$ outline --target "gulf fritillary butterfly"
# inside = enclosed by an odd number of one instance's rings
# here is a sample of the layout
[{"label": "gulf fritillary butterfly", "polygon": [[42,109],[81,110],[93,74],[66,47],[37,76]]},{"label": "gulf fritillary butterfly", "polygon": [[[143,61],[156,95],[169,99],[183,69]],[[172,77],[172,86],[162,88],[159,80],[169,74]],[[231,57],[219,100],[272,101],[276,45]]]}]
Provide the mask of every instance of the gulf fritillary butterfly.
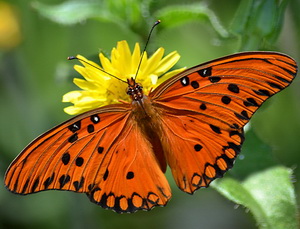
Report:
[{"label": "gulf fritillary butterfly", "polygon": [[164,173],[169,165],[177,185],[183,192],[192,193],[202,187],[206,187],[215,179],[223,176],[226,171],[231,168],[244,140],[243,127],[265,100],[288,86],[296,76],[297,66],[293,59],[283,54],[271,52],[244,52],[217,59],[188,69],[167,80],[147,95],[143,94],[142,86],[132,78],[128,80],[128,95],[133,99],[131,103],[108,105],[85,113],[71,119],[46,132],[28,145],[12,163],[6,173],[5,184],[10,191],[19,194],[28,194],[51,189],[72,191],[87,194],[91,201],[105,208],[111,209],[119,213],[151,209],[155,206],[165,206],[171,197],[171,190]]}]

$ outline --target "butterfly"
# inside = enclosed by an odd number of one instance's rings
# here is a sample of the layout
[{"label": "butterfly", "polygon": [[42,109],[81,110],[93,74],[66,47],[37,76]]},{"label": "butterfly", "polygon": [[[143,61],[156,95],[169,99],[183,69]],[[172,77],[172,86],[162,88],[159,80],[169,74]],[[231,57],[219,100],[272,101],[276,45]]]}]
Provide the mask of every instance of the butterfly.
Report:
[{"label": "butterfly", "polygon": [[127,92],[131,99],[132,103],[113,104],[98,108],[79,115],[57,126],[38,137],[25,148],[10,165],[5,176],[5,185],[11,192],[24,195],[46,190],[67,190],[86,194],[91,201],[107,209],[111,209],[119,213],[126,212],[130,213],[140,210],[149,210],[156,206],[165,206],[171,197],[171,189],[164,174],[169,166],[177,186],[183,191],[191,194],[201,187],[207,187],[215,179],[223,176],[226,171],[232,167],[244,140],[243,128],[258,108],[269,98],[289,85],[297,74],[297,63],[287,55],[273,52],[245,52],[231,55],[201,64],[186,70],[169,79],[145,96],[141,85],[132,78],[127,80],[128,87]]}]

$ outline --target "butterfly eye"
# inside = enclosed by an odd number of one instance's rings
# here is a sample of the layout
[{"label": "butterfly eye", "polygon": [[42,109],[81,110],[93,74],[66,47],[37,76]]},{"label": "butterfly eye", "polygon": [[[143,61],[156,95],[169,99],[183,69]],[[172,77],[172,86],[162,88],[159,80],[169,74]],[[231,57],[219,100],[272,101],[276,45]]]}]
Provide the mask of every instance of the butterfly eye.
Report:
[{"label": "butterfly eye", "polygon": [[134,89],[135,89],[136,92],[140,92],[143,88],[141,85],[137,84]]},{"label": "butterfly eye", "polygon": [[139,100],[143,98],[143,95],[142,86],[138,84],[134,84],[133,86],[129,86],[127,89],[127,93],[131,98],[134,102],[135,101]]},{"label": "butterfly eye", "polygon": [[126,93],[131,96],[132,95],[133,95],[135,90],[131,87],[128,87],[127,92]]}]

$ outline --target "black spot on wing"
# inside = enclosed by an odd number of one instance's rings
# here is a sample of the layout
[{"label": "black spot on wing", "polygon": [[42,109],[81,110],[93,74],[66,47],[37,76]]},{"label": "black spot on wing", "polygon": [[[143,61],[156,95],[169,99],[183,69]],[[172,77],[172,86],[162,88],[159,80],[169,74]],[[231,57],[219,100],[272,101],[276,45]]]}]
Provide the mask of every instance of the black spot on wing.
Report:
[{"label": "black spot on wing", "polygon": [[262,89],[258,89],[260,90],[253,90],[253,92],[257,94],[257,95],[270,97],[270,92],[268,90]]},{"label": "black spot on wing", "polygon": [[87,130],[89,134],[90,133],[94,132],[94,125],[90,124],[87,126]]},{"label": "black spot on wing", "polygon": [[243,102],[244,105],[248,107],[250,106],[259,107],[259,106],[255,99],[253,98],[247,98],[246,101]]},{"label": "black spot on wing", "polygon": [[267,84],[271,85],[270,86],[276,89],[282,90],[283,88],[281,85],[271,82]]},{"label": "black spot on wing", "polygon": [[209,77],[210,82],[212,83],[216,83],[220,81],[221,79],[221,77],[213,76],[214,77]]},{"label": "black spot on wing", "polygon": [[235,84],[229,84],[227,88],[228,90],[234,93],[239,93],[239,87]]},{"label": "black spot on wing", "polygon": [[96,113],[94,116],[93,114],[90,118],[91,121],[95,124],[99,123],[100,122],[100,118]]},{"label": "black spot on wing", "polygon": [[73,135],[69,137],[68,141],[70,142],[68,143],[73,143],[78,139],[78,135],[79,134],[75,133]]},{"label": "black spot on wing", "polygon": [[207,67],[209,68],[202,69],[198,71],[197,71],[199,75],[203,77],[207,77],[212,75],[212,68],[211,67]]},{"label": "black spot on wing", "polygon": [[64,165],[67,165],[69,163],[70,159],[70,155],[67,151],[67,153],[64,153],[62,157],[62,161]]},{"label": "black spot on wing", "polygon": [[134,178],[134,173],[135,172],[129,171],[126,176],[127,177],[125,178],[129,180]]},{"label": "black spot on wing", "polygon": [[79,130],[80,130],[81,126],[81,121],[78,121],[72,124],[68,127],[69,130],[74,133],[75,132]]},{"label": "black spot on wing", "polygon": [[194,150],[198,152],[203,148],[200,144],[195,144],[194,146]]},{"label": "black spot on wing", "polygon": [[[26,190],[28,187],[30,179],[27,179],[24,185],[21,194],[22,192],[22,194],[26,192]],[[17,188],[15,184],[14,191],[18,190],[17,189]]]},{"label": "black spot on wing", "polygon": [[68,175],[63,175],[59,178],[60,188],[61,189],[62,189],[64,185],[70,181],[70,176]]},{"label": "black spot on wing", "polygon": [[33,184],[31,192],[35,192],[35,191],[39,184],[39,178],[36,178],[36,179]]},{"label": "black spot on wing", "polygon": [[248,111],[243,110],[241,113],[238,113],[234,112],[235,116],[240,119],[243,120],[250,120],[250,118],[247,112]]},{"label": "black spot on wing", "polygon": [[75,181],[74,180],[73,185],[76,191],[78,191],[83,187],[84,181],[84,177],[81,177],[80,181]]},{"label": "black spot on wing", "polygon": [[49,177],[45,180],[43,184],[44,184],[44,188],[47,189],[48,189],[48,188],[52,183],[54,180],[55,173],[54,173],[50,176],[52,177]]},{"label": "black spot on wing", "polygon": [[105,181],[108,177],[109,173],[108,169],[107,168],[103,176],[103,180]]},{"label": "black spot on wing", "polygon": [[81,157],[77,157],[79,158],[76,158],[75,162],[76,166],[80,167],[80,165],[81,167],[84,162],[84,159]]},{"label": "black spot on wing", "polygon": [[191,84],[191,86],[195,89],[199,88],[200,85],[199,84],[197,81],[192,81]]},{"label": "black spot on wing", "polygon": [[97,151],[98,151],[99,154],[102,154],[104,149],[103,147],[98,147]]},{"label": "black spot on wing", "polygon": [[202,103],[199,108],[202,110],[206,110],[207,108],[207,106],[203,103]]},{"label": "black spot on wing", "polygon": [[210,127],[215,133],[220,134],[221,134],[221,132],[220,128],[214,125],[211,124],[209,125]]},{"label": "black spot on wing", "polygon": [[190,83],[189,77],[185,76],[181,78],[180,81],[183,87],[184,86],[188,86]]},{"label": "black spot on wing", "polygon": [[227,96],[223,96],[221,99],[222,103],[226,104],[227,105],[231,102],[231,98]]}]

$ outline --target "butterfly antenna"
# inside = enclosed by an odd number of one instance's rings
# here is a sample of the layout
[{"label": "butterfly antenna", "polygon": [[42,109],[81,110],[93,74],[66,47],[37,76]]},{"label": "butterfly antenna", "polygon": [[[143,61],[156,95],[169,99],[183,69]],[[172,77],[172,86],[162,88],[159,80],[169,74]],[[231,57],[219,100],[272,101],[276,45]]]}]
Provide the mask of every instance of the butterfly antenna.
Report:
[{"label": "butterfly antenna", "polygon": [[161,21],[159,20],[157,20],[152,27],[147,38],[147,40],[143,51],[139,62],[135,76],[135,80],[136,79],[140,68],[143,57],[147,47],[152,33],[154,29]]},{"label": "butterfly antenna", "polygon": [[71,56],[66,59],[71,60],[72,60],[76,59],[89,65],[101,71],[114,78],[118,80],[127,84],[127,81],[125,81],[110,73],[104,70],[103,69],[93,65],[87,61],[84,60],[80,58],[73,56]]}]

